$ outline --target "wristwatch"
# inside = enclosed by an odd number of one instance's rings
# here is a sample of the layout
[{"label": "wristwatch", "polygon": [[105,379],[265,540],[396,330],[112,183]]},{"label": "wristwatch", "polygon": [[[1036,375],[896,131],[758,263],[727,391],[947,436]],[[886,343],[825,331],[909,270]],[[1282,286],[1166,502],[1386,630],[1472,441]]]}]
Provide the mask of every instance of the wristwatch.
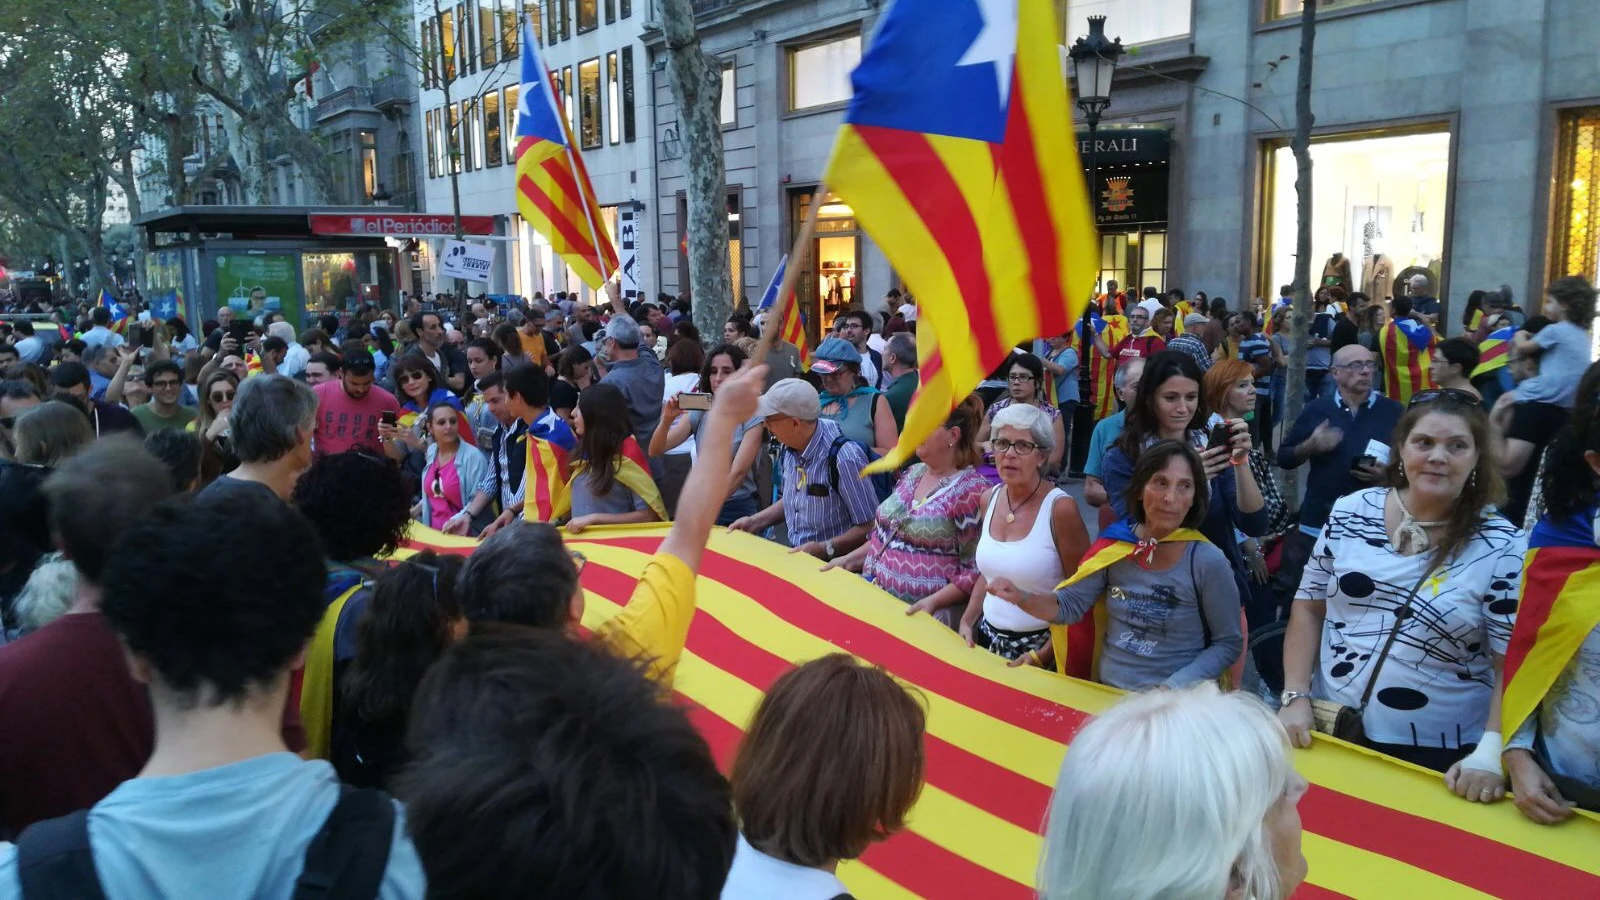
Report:
[{"label": "wristwatch", "polygon": [[1304,698],[1308,700],[1312,699],[1312,693],[1292,690],[1284,690],[1280,696],[1280,707],[1286,707],[1296,700]]},{"label": "wristwatch", "polygon": [[830,540],[824,543],[825,560],[832,560],[836,554],[834,543]]}]

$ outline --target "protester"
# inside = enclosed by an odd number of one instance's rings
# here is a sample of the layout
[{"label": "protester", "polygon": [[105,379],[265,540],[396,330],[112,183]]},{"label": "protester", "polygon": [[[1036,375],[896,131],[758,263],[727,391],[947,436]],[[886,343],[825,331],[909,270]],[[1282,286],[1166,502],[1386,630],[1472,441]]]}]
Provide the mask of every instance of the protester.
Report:
[{"label": "protester", "polygon": [[550,395],[550,407],[570,425],[582,391],[587,389],[593,382],[593,357],[581,344],[568,347],[558,356],[556,362],[557,378],[551,382]]},{"label": "protester", "polygon": [[81,412],[63,402],[49,402],[23,410],[14,422],[14,459],[0,463],[0,632],[17,624],[10,611],[10,599],[22,589],[36,563],[56,545],[49,526],[50,512],[45,485],[57,466],[95,439]]},{"label": "protester", "polygon": [[[1226,557],[1195,530],[1209,511],[1205,470],[1199,454],[1185,442],[1160,441],[1140,455],[1128,489],[1128,520],[1105,534],[1122,542],[1128,552],[1107,566],[1085,559],[1074,576],[1058,587],[1041,589],[1020,586],[1007,577],[990,578],[989,593],[1036,620],[1070,626],[1090,615],[1097,603],[1105,602],[1104,634],[1089,672],[1095,680],[1117,688],[1180,687],[1218,678],[1239,658],[1244,646],[1239,619],[1241,598]],[[1067,652],[1065,647],[1055,647],[1057,657]]]},{"label": "protester", "polygon": [[872,845],[906,828],[908,814],[922,791],[926,759],[923,741],[927,715],[919,699],[881,668],[863,665],[847,654],[835,653],[805,663],[780,675],[769,687],[744,734],[729,775],[740,824],[738,847],[720,900],[772,900],[776,898],[832,898],[848,895],[835,873],[839,862],[858,858]]},{"label": "protester", "polygon": [[312,437],[317,425],[318,402],[313,388],[280,375],[262,375],[248,380],[240,388],[230,412],[231,448],[240,463],[237,467],[206,485],[200,496],[211,498],[230,493],[239,493],[288,501],[296,481],[312,463]]},{"label": "protester", "polygon": [[[684,708],[667,700],[633,660],[612,656],[602,647],[531,628],[471,637],[448,650],[422,681],[411,715],[407,747],[413,760],[396,787],[427,878],[428,896],[507,900],[649,897],[716,900],[733,859],[737,833],[729,787]],[[489,543],[544,532],[561,557],[559,539],[549,527],[519,522]],[[562,575],[569,592],[576,589],[576,573]],[[747,412],[725,419],[719,437]],[[463,578],[462,599],[466,604],[468,578]],[[704,508],[706,527],[714,507]]]},{"label": "protester", "polygon": [[41,404],[48,393],[48,384],[44,390],[27,380],[8,378],[0,382],[0,460],[11,459],[14,453],[14,448],[12,431],[17,417],[25,411]]},{"label": "protester", "polygon": [[[1247,419],[1255,414],[1255,388],[1252,368],[1241,360],[1226,360],[1218,362],[1206,372],[1202,383],[1205,405],[1212,412],[1207,422],[1208,429],[1234,421]],[[1251,473],[1261,493],[1268,518],[1266,535],[1282,534],[1289,527],[1290,511],[1279,490],[1268,452],[1262,448],[1253,446],[1248,454]],[[1241,542],[1246,559],[1257,580],[1265,581],[1265,566],[1260,557],[1259,543],[1254,537]]]},{"label": "protester", "polygon": [[12,604],[12,615],[16,624],[0,633],[0,643],[17,639],[47,626],[67,614],[77,594],[77,577],[73,563],[58,552],[51,552],[40,557]]},{"label": "protester", "polygon": [[[452,407],[461,415],[465,410],[457,396],[441,384],[439,374],[421,354],[413,352],[401,356],[392,366],[396,385],[401,395],[400,409],[393,427],[380,422],[379,431],[389,457],[402,461],[412,454],[422,454],[427,446],[429,426],[425,413],[435,405],[442,404]],[[462,438],[469,442],[475,440],[468,423],[461,431]],[[464,414],[458,421],[458,427],[465,422]]]},{"label": "protester", "polygon": [[320,455],[339,453],[357,448],[374,453],[384,452],[379,430],[385,413],[398,417],[400,403],[391,393],[376,384],[375,358],[364,350],[356,349],[346,353],[342,359],[338,383],[323,383],[313,388],[318,402],[318,419],[315,437],[316,452]]},{"label": "protester", "polygon": [[[105,896],[204,896],[224,885],[248,885],[261,896],[289,896],[300,880],[324,881],[339,895],[421,899],[424,881],[397,805],[381,795],[344,794],[331,767],[301,760],[286,749],[277,726],[289,692],[289,669],[311,634],[321,610],[322,569],[316,536],[301,516],[275,501],[235,494],[192,503],[162,504],[116,546],[106,563],[104,616],[127,649],[130,669],[149,686],[156,724],[155,751],[142,771],[87,811],[24,834],[14,857],[23,864],[65,852],[74,860],[29,873],[59,891],[97,882]],[[194,549],[249,521],[252,537],[224,554],[194,554]],[[329,836],[338,831],[352,841],[374,841],[387,849],[352,865]],[[173,839],[174,823],[180,823],[186,839]],[[271,577],[239,577],[240,572],[271,573]],[[208,590],[192,590],[196,579]],[[0,870],[8,868],[1,848]]]},{"label": "protester", "polygon": [[605,354],[608,358],[605,375],[600,383],[610,384],[620,390],[626,399],[633,435],[641,447],[646,446],[659,421],[664,389],[664,377],[660,362],[653,354],[640,354],[642,337],[636,323],[624,314],[614,315],[606,327]]},{"label": "protester", "polygon": [[1471,383],[1470,376],[1478,364],[1480,355],[1477,344],[1468,338],[1458,337],[1440,341],[1434,348],[1430,374],[1438,388],[1453,390],[1482,399],[1482,393]]},{"label": "protester", "polygon": [[882,352],[884,364],[884,395],[894,416],[897,436],[904,428],[904,421],[912,399],[920,385],[916,338],[909,332],[899,332],[889,337]]},{"label": "protester", "polygon": [[171,474],[174,494],[192,493],[198,489],[201,471],[202,445],[197,435],[191,431],[166,429],[154,432],[146,437],[143,446],[146,451],[164,463]]},{"label": "protester", "polygon": [[883,363],[880,351],[871,347],[869,341],[874,332],[873,316],[863,310],[846,310],[835,317],[835,328],[838,338],[846,342],[857,351],[858,372],[865,386],[875,389],[881,388],[881,374],[883,370]]},{"label": "protester", "polygon": [[476,525],[482,518],[494,513],[491,523],[501,517],[508,523],[512,517],[503,512],[521,506],[524,492],[524,473],[527,460],[525,423],[510,411],[501,373],[497,371],[484,377],[479,385],[486,406],[497,422],[489,434],[489,445],[485,453],[488,468],[464,510],[438,526],[446,533],[460,535],[483,530]]},{"label": "protester", "polygon": [[668,519],[662,496],[648,472],[629,456],[627,444],[632,442],[626,402],[620,390],[607,383],[593,386],[580,397],[576,421],[577,443],[570,486],[571,518],[565,525],[569,533],[578,534],[592,526],[642,523]]},{"label": "protester", "polygon": [[[685,501],[672,527],[647,565],[625,609],[595,630],[595,638],[622,656],[648,662],[653,677],[670,685],[694,611],[694,581],[719,504],[726,491],[733,430],[756,411],[757,394],[766,374],[762,365],[747,368],[724,382],[710,413],[712,423],[703,434],[702,445],[685,488]],[[460,602],[475,632],[504,623],[561,631],[582,622],[585,600],[577,582],[583,562],[562,544],[560,533],[544,523],[513,522],[480,544],[469,559],[458,583]]]},{"label": "protester", "polygon": [[282,360],[277,363],[276,368],[277,373],[289,377],[296,377],[302,374],[312,352],[298,340],[294,326],[286,321],[277,321],[266,327],[269,335],[283,342],[284,346],[284,354]]},{"label": "protester", "polygon": [[1128,334],[1114,347],[1108,345],[1100,333],[1094,334],[1094,345],[1097,352],[1120,366],[1122,360],[1133,358],[1148,358],[1165,349],[1165,340],[1150,329],[1150,314],[1148,309],[1138,306],[1129,306],[1126,313],[1129,327]]},{"label": "protester", "polygon": [[[735,454],[728,496],[719,512],[716,524],[724,526],[756,512],[754,469],[761,446],[764,430],[759,419],[754,417],[736,428],[734,438]],[[661,421],[651,439],[648,452],[654,457],[698,435],[708,422],[704,412],[697,410],[685,414],[675,395],[664,403]],[[697,391],[713,395],[725,380],[745,365],[747,359],[743,351],[729,343],[712,348],[701,371]]]},{"label": "protester", "polygon": [[110,310],[101,306],[97,306],[90,312],[90,319],[94,326],[82,335],[82,339],[87,347],[106,347],[113,350],[121,346],[125,343],[124,337],[110,329],[112,318]]},{"label": "protester", "polygon": [[1176,897],[1287,900],[1306,878],[1307,864],[1301,850],[1301,824],[1297,806],[1309,786],[1292,765],[1283,730],[1258,700],[1243,693],[1222,693],[1204,682],[1184,691],[1161,690],[1132,695],[1094,719],[1074,737],[1050,803],[1039,877],[1040,900],[1151,900]]},{"label": "protester", "polygon": [[[704,351],[697,342],[679,338],[668,345],[663,357],[668,372],[663,385],[663,408],[662,419],[666,419],[666,403],[681,394],[698,390],[705,361]],[[694,459],[694,445],[692,436],[659,454],[650,454],[660,465],[660,489],[669,512],[676,507],[683,482]],[[660,422],[652,432],[652,442],[660,427]]]},{"label": "protester", "polygon": [[1280,716],[1296,746],[1309,746],[1312,721],[1311,699],[1332,700],[1359,711],[1363,731],[1352,739],[1380,752],[1443,772],[1461,760],[1467,769],[1458,787],[1452,770],[1452,786],[1469,799],[1487,801],[1501,795],[1498,683],[1520,589],[1526,539],[1511,523],[1485,510],[1502,499],[1504,488],[1487,441],[1487,422],[1481,407],[1430,391],[1418,393],[1394,432],[1395,458],[1387,470],[1391,487],[1373,487],[1336,501],[1296,593],[1284,647],[1285,685]]},{"label": "protester", "polygon": [[202,445],[202,456],[200,486],[204,487],[220,475],[235,468],[239,462],[231,444],[231,410],[237,394],[238,381],[230,371],[218,370],[209,374],[200,384],[198,416],[189,428],[199,435]]},{"label": "protester", "polygon": [[[1577,389],[1577,405],[1569,424],[1550,446],[1544,469],[1545,512],[1529,535],[1530,554],[1511,647],[1524,648],[1516,672],[1507,672],[1502,734],[1510,734],[1502,757],[1518,808],[1532,821],[1548,825],[1569,818],[1574,806],[1600,813],[1600,721],[1591,715],[1600,687],[1600,617],[1592,591],[1570,578],[1569,559],[1586,562],[1591,573],[1600,562],[1600,363],[1588,368]],[[1558,630],[1542,627],[1555,621],[1572,623]],[[1546,549],[1569,557],[1542,558]],[[1524,677],[1532,686],[1523,690]]]},{"label": "protester", "polygon": [[1040,360],[1043,368],[1054,381],[1055,395],[1063,426],[1063,439],[1062,470],[1066,471],[1070,463],[1073,443],[1072,437],[1074,417],[1080,396],[1079,372],[1080,358],[1069,332],[1035,342],[1035,354]]},{"label": "protester", "polygon": [[[67,460],[45,482],[50,532],[77,572],[77,591],[68,614],[0,651],[0,783],[0,839],[14,840],[30,824],[92,806],[118,785],[140,773],[151,753],[153,730],[150,703],[145,690],[131,678],[122,647],[100,608],[112,543],[122,536],[145,546],[162,536],[133,525],[170,492],[170,479],[161,463],[147,454],[129,437],[99,441]],[[210,600],[211,593],[195,591],[193,559],[178,564],[170,574],[186,580],[185,594]],[[12,848],[0,844],[0,885],[14,855]],[[184,550],[193,557],[204,544],[199,541]]]},{"label": "protester", "polygon": [[435,312],[421,312],[411,316],[409,323],[416,340],[415,351],[428,361],[438,375],[442,387],[459,395],[469,387],[469,371],[467,361],[461,350],[447,342],[442,317]]},{"label": "protester", "polygon": [[319,352],[314,354],[308,359],[303,374],[303,379],[307,385],[314,387],[333,380],[338,377],[341,366],[340,358],[332,353],[328,352]]},{"label": "protester", "polygon": [[459,423],[463,417],[450,402],[437,402],[429,408],[426,419],[428,439],[420,492],[421,498],[416,508],[416,518],[424,525],[437,528],[464,510],[474,491],[488,472],[489,464],[484,454],[459,431]]},{"label": "protester", "polygon": [[[974,440],[981,402],[973,394],[915,449],[920,463],[912,466],[899,480],[893,494],[879,505],[870,539],[851,553],[829,562],[825,569],[837,567],[860,572],[868,581],[908,604],[907,615],[925,611],[952,628],[959,622],[979,573],[975,556],[980,538],[984,495],[990,484],[976,469],[981,458]],[[892,338],[886,355],[894,352]]]},{"label": "protester", "polygon": [[[1048,485],[1044,470],[1055,437],[1048,417],[1034,405],[1016,405],[1001,411],[993,420],[992,446],[1001,483],[985,493],[981,501],[985,509],[975,558],[979,570],[958,628],[969,647],[980,646],[1008,660],[1046,666],[1049,662],[1050,622],[1028,615],[988,590],[991,582],[1004,581],[1029,590],[1048,591],[1074,571],[1089,544],[1086,528],[1074,500],[1061,489]],[[996,513],[1005,504],[1003,521]]]},{"label": "protester", "polygon": [[1232,356],[1249,364],[1254,372],[1256,392],[1256,407],[1250,425],[1250,432],[1254,443],[1268,453],[1272,452],[1273,405],[1272,376],[1278,365],[1273,343],[1269,337],[1258,330],[1257,321],[1253,313],[1240,312],[1230,321],[1230,335],[1234,343]]},{"label": "protester", "polygon": [[1047,473],[1059,473],[1066,449],[1065,442],[1066,433],[1060,409],[1048,402],[1044,394],[1044,366],[1038,357],[1027,353],[1014,353],[1009,358],[1007,369],[1008,395],[991,404],[978,431],[977,439],[980,443],[989,442],[993,429],[993,421],[998,414],[1014,405],[1030,406],[1040,409],[1049,419],[1052,438],[1045,465]]},{"label": "protester", "polygon": [[182,370],[176,363],[165,360],[147,365],[143,376],[151,394],[151,402],[133,407],[132,413],[139,423],[145,435],[149,435],[162,430],[184,430],[197,416],[196,410],[179,404],[183,388]]},{"label": "protester", "polygon": [[874,520],[877,501],[871,485],[860,476],[869,460],[862,446],[845,438],[837,423],[821,418],[820,394],[810,384],[797,378],[778,382],[763,395],[758,412],[769,432],[784,449],[780,460],[781,495],[776,502],[757,513],[734,521],[728,529],[758,533],[782,521],[785,525],[788,546],[827,561],[855,549],[867,538]]},{"label": "protester", "polygon": [[51,384],[57,393],[72,396],[84,404],[96,437],[123,432],[142,434],[138,420],[126,409],[115,403],[109,403],[91,396],[92,381],[89,370],[84,364],[76,362],[61,362],[50,370]]},{"label": "protester", "polygon": [[387,789],[406,761],[404,741],[414,695],[426,671],[456,641],[465,635],[466,621],[456,597],[456,581],[466,558],[426,550],[380,573],[371,584],[370,597],[355,624],[355,651],[353,657],[337,664],[331,760],[342,781],[351,786]]},{"label": "protester", "polygon": [[814,355],[811,370],[820,377],[821,389],[820,399],[822,417],[835,423],[845,437],[878,455],[883,455],[893,448],[898,438],[898,430],[887,398],[866,380],[862,367],[863,356],[851,343],[841,338],[830,338],[822,341]]},{"label": "protester", "polygon": [[1086,504],[1099,508],[1105,508],[1109,501],[1103,481],[1103,465],[1106,454],[1119,438],[1125,425],[1127,410],[1138,396],[1146,362],[1141,358],[1128,360],[1116,368],[1113,378],[1113,384],[1122,408],[1097,422],[1092,432],[1084,468],[1084,495]]}]

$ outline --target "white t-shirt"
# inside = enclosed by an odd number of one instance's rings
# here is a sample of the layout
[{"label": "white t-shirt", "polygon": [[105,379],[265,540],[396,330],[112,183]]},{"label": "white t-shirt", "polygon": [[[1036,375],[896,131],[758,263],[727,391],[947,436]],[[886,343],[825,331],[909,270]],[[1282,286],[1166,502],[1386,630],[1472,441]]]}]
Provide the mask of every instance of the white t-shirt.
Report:
[{"label": "white t-shirt", "polygon": [[[700,374],[693,372],[687,372],[679,375],[667,376],[664,381],[663,403],[681,393],[697,391],[700,383]],[[676,448],[666,451],[666,455],[681,454],[688,454],[693,460],[695,451],[695,440],[692,434]]]},{"label": "white t-shirt", "polygon": [[[1376,688],[1362,718],[1366,732],[1372,741],[1422,747],[1455,749],[1480,739],[1495,685],[1492,654],[1505,654],[1513,626],[1527,543],[1525,533],[1497,515],[1487,518],[1462,550],[1422,584],[1388,658],[1379,671]],[[1358,707],[1372,671],[1411,587],[1422,577],[1432,555],[1426,553],[1404,558],[1394,551],[1384,525],[1384,505],[1389,488],[1369,488],[1336,500],[1305,569],[1296,600],[1323,600],[1327,604],[1312,694]]]},{"label": "white t-shirt", "polygon": [[834,874],[819,869],[800,866],[771,857],[756,849],[740,833],[734,860],[721,895],[721,900],[830,900],[849,891]]}]

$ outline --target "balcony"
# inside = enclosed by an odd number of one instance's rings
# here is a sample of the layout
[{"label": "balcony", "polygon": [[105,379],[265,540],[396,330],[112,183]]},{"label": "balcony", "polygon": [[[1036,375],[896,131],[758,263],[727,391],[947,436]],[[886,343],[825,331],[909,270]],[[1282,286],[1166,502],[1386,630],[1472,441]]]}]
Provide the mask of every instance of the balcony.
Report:
[{"label": "balcony", "polygon": [[319,123],[340,114],[355,110],[372,110],[368,88],[357,86],[350,86],[334,92],[317,103],[313,113],[313,120]]},{"label": "balcony", "polygon": [[369,90],[369,98],[372,105],[381,111],[387,111],[392,108],[403,108],[412,103],[415,97],[416,88],[415,79],[402,75],[389,75],[373,82]]}]

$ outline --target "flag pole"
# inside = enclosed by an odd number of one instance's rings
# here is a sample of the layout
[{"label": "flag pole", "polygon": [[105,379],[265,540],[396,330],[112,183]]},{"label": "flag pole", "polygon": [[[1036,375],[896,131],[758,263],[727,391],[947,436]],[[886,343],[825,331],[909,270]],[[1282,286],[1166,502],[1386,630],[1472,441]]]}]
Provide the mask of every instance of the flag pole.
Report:
[{"label": "flag pole", "polygon": [[[752,359],[753,364],[763,364],[770,350],[776,345],[782,320],[782,310],[787,299],[794,289],[801,271],[807,263],[820,207],[826,195],[826,185],[819,183],[814,191],[808,212],[791,252],[776,299],[768,311],[762,334]],[[797,314],[803,314],[797,309]]]}]

